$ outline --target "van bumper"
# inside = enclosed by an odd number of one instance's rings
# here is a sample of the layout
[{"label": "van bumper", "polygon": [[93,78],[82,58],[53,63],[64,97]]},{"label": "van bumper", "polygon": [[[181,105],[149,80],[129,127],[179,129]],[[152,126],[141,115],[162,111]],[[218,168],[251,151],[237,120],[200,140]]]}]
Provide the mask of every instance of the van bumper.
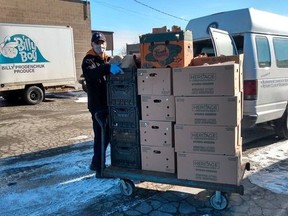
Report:
[{"label": "van bumper", "polygon": [[244,115],[241,123],[242,124],[242,128],[250,128],[254,126],[255,126],[258,116],[259,115]]}]

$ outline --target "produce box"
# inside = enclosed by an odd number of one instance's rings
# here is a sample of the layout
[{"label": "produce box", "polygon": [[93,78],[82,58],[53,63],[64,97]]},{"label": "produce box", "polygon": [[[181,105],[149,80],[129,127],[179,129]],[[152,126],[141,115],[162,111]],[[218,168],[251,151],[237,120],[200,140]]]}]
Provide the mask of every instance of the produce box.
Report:
[{"label": "produce box", "polygon": [[146,69],[141,68],[143,69],[138,69],[137,74],[138,90],[138,94],[141,95],[172,95],[172,73],[171,68],[144,68]]},{"label": "produce box", "polygon": [[154,146],[167,147],[172,147],[173,145],[173,131],[172,122],[164,121],[148,121],[140,120],[140,135],[141,145],[145,145],[149,146],[150,145]]},{"label": "produce box", "polygon": [[184,68],[173,68],[173,90],[174,96],[232,96],[236,95],[241,91],[240,82],[240,73],[238,64],[230,63],[232,64],[220,64],[208,66],[182,67]]},{"label": "produce box", "polygon": [[142,168],[143,170],[147,170],[154,171],[170,173],[175,173],[175,155],[174,148],[167,147],[147,146],[142,146],[141,144],[141,148]]},{"label": "produce box", "polygon": [[236,126],[241,123],[242,115],[242,106],[241,104],[242,96],[240,93],[236,96],[209,97],[175,97],[176,105],[176,124],[201,125],[227,126]]},{"label": "produce box", "polygon": [[141,95],[141,100],[142,120],[146,120],[165,121],[171,121],[171,122],[175,121],[175,101],[174,96],[165,96],[145,95]]},{"label": "produce box", "polygon": [[183,125],[175,124],[175,151],[178,152],[194,153],[211,154],[215,154],[228,155],[235,156],[240,149],[238,148],[242,146],[241,131],[241,127],[239,126],[234,127],[214,126],[203,126]]},{"label": "produce box", "polygon": [[239,186],[242,176],[242,156],[241,152],[236,156],[211,155],[205,154],[181,153],[177,153],[177,178],[182,179],[198,181],[218,183],[225,184],[235,185]]},{"label": "produce box", "polygon": [[140,42],[141,64],[141,68],[168,67],[183,67],[188,66],[193,58],[193,50],[192,31],[181,31],[179,32],[171,32],[157,33],[155,34],[151,33],[140,36]]}]

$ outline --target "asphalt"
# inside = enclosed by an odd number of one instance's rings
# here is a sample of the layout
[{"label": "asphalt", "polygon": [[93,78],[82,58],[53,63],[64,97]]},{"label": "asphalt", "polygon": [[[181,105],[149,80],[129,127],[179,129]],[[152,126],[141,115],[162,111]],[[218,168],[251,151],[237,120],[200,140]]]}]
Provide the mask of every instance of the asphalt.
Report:
[{"label": "asphalt", "polygon": [[[70,212],[69,215],[104,215],[127,216],[143,215],[156,216],[183,215],[192,216],[197,215],[208,216],[213,215],[218,216],[228,216],[232,215],[241,216],[272,216],[288,216],[288,195],[273,192],[267,189],[258,186],[250,182],[251,181],[247,178],[250,172],[246,171],[241,184],[244,186],[244,195],[240,195],[236,193],[226,194],[229,202],[226,209],[221,211],[213,209],[209,201],[214,192],[209,190],[165,184],[157,184],[153,182],[148,182],[136,183],[136,189],[134,195],[130,197],[126,197],[119,191],[116,195],[110,196],[109,193],[95,201],[95,204],[75,212]],[[65,152],[69,152],[69,146],[77,143],[83,147],[83,143],[88,146],[92,146],[93,132],[92,134],[90,114],[87,111],[86,104],[80,103],[75,103],[78,97],[84,94],[82,91],[76,94],[52,95],[43,103],[36,106],[10,105],[0,100],[0,160],[6,160],[10,157],[20,158],[28,154],[39,157],[47,153],[56,155]],[[270,129],[260,130],[248,132],[243,136],[246,143],[242,153],[245,157],[255,150],[267,145],[273,145],[278,142],[270,133]],[[261,140],[255,141],[251,137],[263,136],[264,133],[267,138]],[[107,211],[112,208],[114,211]],[[58,215],[63,215],[60,211]],[[256,165],[252,164],[252,168]],[[9,174],[5,178],[9,178]]]}]

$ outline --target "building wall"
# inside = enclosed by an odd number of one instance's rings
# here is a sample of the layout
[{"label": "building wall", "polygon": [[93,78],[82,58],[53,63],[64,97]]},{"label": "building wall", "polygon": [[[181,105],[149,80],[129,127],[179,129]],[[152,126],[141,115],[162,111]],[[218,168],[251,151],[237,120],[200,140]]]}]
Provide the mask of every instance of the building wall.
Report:
[{"label": "building wall", "polygon": [[79,78],[82,72],[81,67],[82,60],[87,50],[91,48],[90,44],[91,36],[90,4],[85,1],[69,0],[0,0],[0,22],[3,23],[29,24],[50,25],[59,25],[70,26],[73,28],[76,68],[77,78]]}]

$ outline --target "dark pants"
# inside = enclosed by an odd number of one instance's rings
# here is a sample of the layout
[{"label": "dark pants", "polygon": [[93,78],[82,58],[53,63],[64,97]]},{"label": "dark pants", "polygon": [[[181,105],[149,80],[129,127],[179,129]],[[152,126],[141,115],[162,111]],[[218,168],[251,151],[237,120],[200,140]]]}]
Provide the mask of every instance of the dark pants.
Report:
[{"label": "dark pants", "polygon": [[101,127],[97,120],[95,116],[97,112],[97,115],[102,123],[104,124],[106,131],[104,139],[105,153],[109,142],[109,133],[110,135],[108,120],[108,114],[107,110],[102,110],[104,111],[91,112],[93,124],[94,138],[94,154],[92,158],[92,164],[95,165],[96,165],[98,173],[101,169],[101,151],[102,143],[101,145],[102,140],[102,136]]}]

